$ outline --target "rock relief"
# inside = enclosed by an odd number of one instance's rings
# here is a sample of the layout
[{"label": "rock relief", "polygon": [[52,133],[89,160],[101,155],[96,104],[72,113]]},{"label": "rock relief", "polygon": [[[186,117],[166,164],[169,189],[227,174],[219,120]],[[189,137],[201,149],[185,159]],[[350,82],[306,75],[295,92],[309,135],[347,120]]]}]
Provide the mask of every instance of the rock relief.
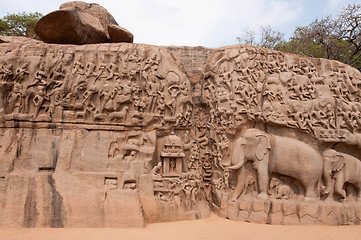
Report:
[{"label": "rock relief", "polygon": [[355,69],[335,61],[309,58],[248,46],[239,45],[215,49],[209,56],[202,74],[195,72],[191,82],[180,57],[167,48],[141,44],[53,45],[40,42],[6,42],[0,44],[0,150],[2,157],[0,161],[0,206],[6,217],[15,212],[18,216],[0,218],[0,226],[49,227],[116,227],[143,226],[150,222],[205,218],[213,211],[219,215],[234,220],[276,224],[314,224],[337,225],[360,224],[360,184],[361,110],[361,74]]}]

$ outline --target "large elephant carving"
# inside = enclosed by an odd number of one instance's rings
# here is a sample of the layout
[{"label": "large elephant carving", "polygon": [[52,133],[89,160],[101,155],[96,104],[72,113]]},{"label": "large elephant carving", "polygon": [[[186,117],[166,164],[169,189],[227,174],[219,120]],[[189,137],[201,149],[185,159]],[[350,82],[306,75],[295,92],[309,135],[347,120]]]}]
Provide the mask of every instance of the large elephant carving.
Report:
[{"label": "large elephant carving", "polygon": [[323,177],[325,181],[326,187],[324,193],[329,195],[330,198],[335,193],[340,194],[345,200],[346,196],[346,193],[343,189],[344,183],[348,182],[354,185],[358,191],[357,198],[358,201],[361,201],[361,161],[353,156],[343,153],[337,151],[332,149],[327,149],[322,153],[322,157],[324,162],[324,170]]},{"label": "large elephant carving", "polygon": [[[236,140],[231,157],[231,166],[227,168],[234,170],[238,170],[244,165],[246,161],[252,161],[253,165],[257,172],[259,189],[260,191],[258,198],[263,199],[269,198],[267,192],[271,173],[276,173],[292,177],[299,180],[305,189],[305,201],[312,201],[317,197],[319,180],[321,179],[323,163],[320,154],[310,146],[300,141],[294,139],[272,135],[266,133],[257,129],[248,129],[243,133],[241,137]],[[231,198],[232,202],[237,199],[242,191],[243,184],[241,176],[243,172],[239,170],[237,184]]]}]

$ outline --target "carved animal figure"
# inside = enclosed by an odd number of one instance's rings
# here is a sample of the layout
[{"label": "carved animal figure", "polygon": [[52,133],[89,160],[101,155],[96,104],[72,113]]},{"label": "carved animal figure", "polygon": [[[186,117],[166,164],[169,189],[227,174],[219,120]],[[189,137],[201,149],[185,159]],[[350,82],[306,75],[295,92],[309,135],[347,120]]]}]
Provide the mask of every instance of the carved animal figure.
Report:
[{"label": "carved animal figure", "polygon": [[337,151],[332,149],[328,149],[323,152],[322,155],[324,163],[323,172],[323,177],[325,181],[326,187],[324,191],[325,194],[329,194],[330,198],[333,194],[333,191],[338,194],[340,194],[345,200],[346,196],[346,193],[343,189],[344,184],[347,182],[352,184],[356,187],[357,191],[357,200],[361,202],[361,161],[353,156],[343,153]]},{"label": "carved animal figure", "polygon": [[244,191],[243,189],[242,195],[244,195],[248,192],[251,193],[255,191],[256,192],[255,180],[253,176],[247,176],[245,180],[244,187]]},{"label": "carved animal figure", "polygon": [[[320,155],[310,146],[300,141],[289,138],[271,135],[257,129],[247,129],[241,137],[236,139],[231,158],[231,162],[232,166],[227,167],[232,170],[238,170],[244,165],[246,161],[252,161],[254,167],[257,171],[258,180],[260,192],[258,198],[264,199],[268,198],[267,191],[269,184],[269,176],[272,172],[296,178],[301,182],[306,191],[306,196],[305,201],[310,201],[315,199],[317,195],[316,188],[322,175],[322,160]],[[237,184],[233,194],[231,200],[235,201],[239,196],[242,191],[243,186],[242,181],[241,172],[239,170]]]},{"label": "carved animal figure", "polygon": [[127,116],[129,107],[125,106],[121,111],[117,112],[113,112],[109,113],[109,117],[110,121],[116,120],[121,121],[127,118],[125,117]]},{"label": "carved animal figure", "polygon": [[107,117],[108,116],[104,113],[98,113],[93,115],[93,120],[94,122],[99,121],[106,121]]},{"label": "carved animal figure", "polygon": [[271,197],[278,199],[283,199],[285,200],[290,199],[293,194],[293,192],[289,186],[284,184],[283,183],[282,185],[280,180],[276,178],[272,178],[272,179],[270,183],[270,187],[269,194],[271,194],[270,198]]}]

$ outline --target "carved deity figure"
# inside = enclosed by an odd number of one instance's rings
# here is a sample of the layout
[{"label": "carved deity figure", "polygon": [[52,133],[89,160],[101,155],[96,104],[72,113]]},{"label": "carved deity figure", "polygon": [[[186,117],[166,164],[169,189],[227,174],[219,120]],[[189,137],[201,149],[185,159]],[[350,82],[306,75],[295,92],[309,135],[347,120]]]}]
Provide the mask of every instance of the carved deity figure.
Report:
[{"label": "carved deity figure", "polygon": [[14,80],[19,83],[22,83],[27,77],[29,75],[28,68],[29,63],[25,63],[21,65],[22,66],[17,68],[14,76]]},{"label": "carved deity figure", "polygon": [[38,70],[35,74],[35,79],[33,83],[29,84],[27,88],[29,88],[35,86],[46,86],[47,82],[46,83],[47,75],[45,69],[44,63],[41,63]]}]

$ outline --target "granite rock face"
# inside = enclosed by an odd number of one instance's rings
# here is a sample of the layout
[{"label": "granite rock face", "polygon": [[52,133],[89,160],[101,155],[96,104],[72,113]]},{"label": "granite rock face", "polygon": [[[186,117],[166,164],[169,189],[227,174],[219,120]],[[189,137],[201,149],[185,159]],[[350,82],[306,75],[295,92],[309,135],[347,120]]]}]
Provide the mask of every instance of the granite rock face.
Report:
[{"label": "granite rock face", "polygon": [[108,32],[109,36],[109,42],[115,43],[120,42],[127,42],[132,43],[134,37],[132,33],[125,29],[117,25],[112,24],[108,24],[107,27]]},{"label": "granite rock face", "polygon": [[106,33],[100,23],[98,18],[94,17],[87,13],[80,11],[76,8],[67,8],[62,10],[58,10],[48,14],[40,19],[36,24],[34,30],[39,37],[46,43],[80,44],[87,44],[107,42],[107,38]]},{"label": "granite rock face", "polygon": [[133,34],[123,28],[119,27],[117,23],[113,17],[106,9],[99,5],[94,3],[87,3],[80,1],[73,1],[65,3],[60,6],[60,10],[54,11],[41,18],[36,24],[34,30],[39,37],[46,43],[78,44],[87,44],[113,42],[133,42]]},{"label": "granite rock face", "polygon": [[215,49],[184,47],[161,47],[142,44],[117,43],[66,45],[7,39],[0,46],[0,226],[27,227],[140,227],[152,222],[205,218],[213,211],[219,215],[233,220],[275,224],[294,224],[351,225],[360,223],[361,141],[361,74],[356,69],[335,61],[310,58],[250,46],[238,45]]},{"label": "granite rock face", "polygon": [[80,9],[80,10],[89,14],[99,19],[99,21],[103,28],[106,30],[107,25],[111,24],[115,25],[119,25],[118,24],[112,15],[103,7],[98,4],[94,3],[88,3],[81,1],[69,1],[71,2],[67,2],[60,5],[59,9],[76,8]]}]

